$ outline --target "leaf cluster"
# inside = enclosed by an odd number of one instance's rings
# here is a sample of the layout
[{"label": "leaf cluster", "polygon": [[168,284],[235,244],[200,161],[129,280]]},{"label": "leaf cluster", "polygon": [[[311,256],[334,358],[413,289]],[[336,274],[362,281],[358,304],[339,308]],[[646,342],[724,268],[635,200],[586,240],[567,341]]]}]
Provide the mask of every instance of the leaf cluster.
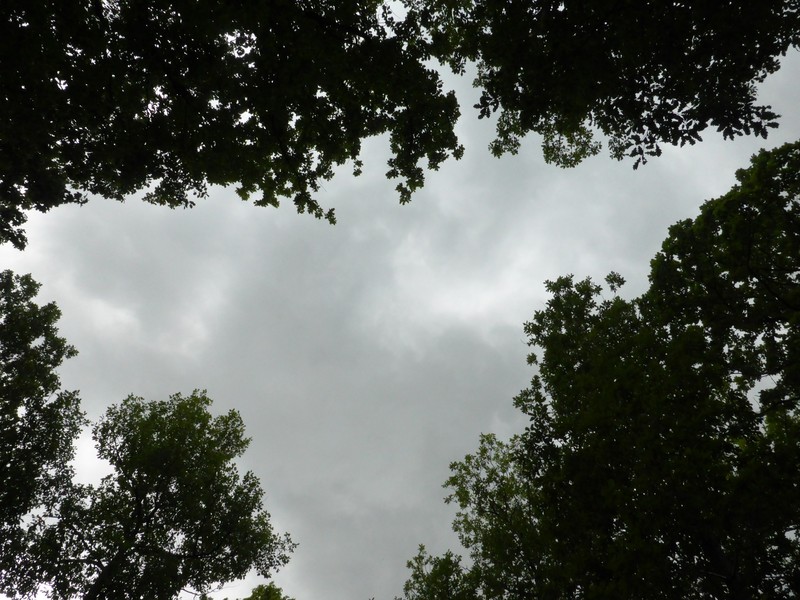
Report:
[{"label": "leaf cluster", "polygon": [[800,40],[799,0],[733,1],[725,5],[667,0],[639,3],[610,0],[403,0],[403,19],[383,0],[232,2],[225,0],[83,0],[67,3],[44,0],[7,0],[0,5],[0,103],[0,241],[25,247],[25,211],[85,202],[91,194],[119,200],[140,191],[148,203],[188,208],[213,185],[237,185],[240,197],[276,207],[281,198],[291,198],[299,211],[335,222],[334,212],[319,205],[316,195],[338,166],[351,161],[358,175],[363,139],[387,134],[391,151],[386,176],[399,179],[396,188],[404,204],[424,182],[424,166],[434,170],[447,158],[464,153],[453,130],[460,111],[453,92],[445,92],[430,59],[437,59],[462,75],[468,62],[477,63],[478,116],[497,115],[497,137],[490,147],[494,155],[517,151],[526,133],[540,133],[545,160],[568,168],[599,152],[598,131],[607,137],[613,157],[634,157],[634,167],[661,153],[661,144],[695,144],[709,125],[728,138],[752,134],[765,137],[778,118],[768,106],[757,105],[755,85],[779,67],[779,58]]},{"label": "leaf cluster", "polygon": [[755,155],[750,168],[737,173],[739,184],[724,196],[705,203],[698,218],[675,224],[652,265],[650,290],[631,301],[615,295],[625,281],[613,272],[606,281],[614,294],[605,299],[600,285],[568,276],[546,284],[552,298],[524,328],[535,351],[529,359],[538,369],[531,385],[514,402],[530,420],[525,432],[504,443],[486,434],[477,452],[452,465],[449,501],[459,505],[454,528],[471,557],[468,565],[420,554],[413,562],[406,598],[457,598],[434,587],[439,565],[449,565],[448,589],[470,588],[468,597],[505,600],[529,598],[616,598],[777,599],[800,595],[800,484],[797,467],[800,462],[800,337],[800,185],[800,143]]},{"label": "leaf cluster", "polygon": [[113,469],[97,486],[73,482],[73,444],[86,422],[77,392],[62,392],[56,368],[76,351],[59,336],[56,325],[60,312],[54,303],[39,305],[34,300],[40,286],[28,275],[18,276],[6,270],[0,276],[0,593],[15,598],[31,598],[43,593],[54,599],[174,598],[187,587],[201,592],[246,575],[252,568],[265,577],[286,563],[294,545],[288,536],[275,533],[262,503],[263,491],[252,471],[239,475],[235,462],[250,444],[237,411],[214,417],[210,414],[211,400],[199,390],[188,396],[176,394],[166,401],[148,402],[134,395],[111,407],[92,429],[99,457]]},{"label": "leaf cluster", "polygon": [[566,167],[600,151],[600,144],[592,139],[596,131],[608,137],[613,157],[634,157],[634,167],[661,153],[661,144],[695,144],[709,125],[715,127],[727,138],[751,133],[765,137],[778,117],[768,107],[756,104],[755,84],[779,68],[779,57],[800,41],[800,6],[796,0],[735,1],[724,4],[664,0],[642,3],[607,0],[405,0],[434,56],[462,75],[468,62],[477,62],[478,73],[473,85],[482,91],[476,107],[481,118],[498,113],[497,137],[490,147],[495,155],[517,151],[522,137],[532,131],[542,135],[545,160]]},{"label": "leaf cluster", "polygon": [[462,154],[453,131],[459,108],[452,93],[444,93],[437,73],[425,65],[426,54],[405,35],[391,33],[392,12],[378,0],[249,2],[165,0],[84,0],[77,2],[10,0],[0,6],[0,94],[4,115],[0,122],[0,240],[24,247],[24,210],[45,211],[65,203],[84,202],[90,193],[118,200],[143,189],[145,201],[172,207],[189,207],[213,185],[237,184],[242,199],[258,194],[255,205],[278,205],[280,197],[292,198],[298,210],[334,222],[334,211],[323,209],[314,197],[322,182],[332,178],[334,167],[353,160],[358,174],[362,139],[388,133],[393,152],[387,176],[400,179],[397,189],[404,203],[424,181],[421,159],[435,169],[447,156]]},{"label": "leaf cluster", "polygon": [[72,473],[70,462],[73,456],[73,441],[85,422],[77,393],[60,390],[59,378],[55,370],[64,360],[75,355],[76,351],[58,333],[57,322],[61,313],[54,303],[39,305],[34,301],[40,286],[28,275],[18,276],[7,270],[0,273],[0,581],[13,565],[14,558],[24,547],[23,518],[35,509],[55,502],[57,491],[69,483]]},{"label": "leaf cluster", "polygon": [[51,514],[39,520],[29,533],[34,541],[31,552],[40,583],[47,582],[52,598],[110,598],[145,597],[174,598],[185,588],[204,591],[219,583],[244,577],[252,567],[265,576],[286,563],[293,546],[288,536],[276,535],[262,506],[263,491],[251,471],[240,476],[233,461],[242,454],[250,441],[243,436],[243,422],[236,411],[213,418],[208,411],[212,400],[198,390],[189,396],[173,395],[168,401],[148,402],[133,396],[110,408],[92,430],[100,458],[109,462],[114,470],[97,486],[74,485]]}]

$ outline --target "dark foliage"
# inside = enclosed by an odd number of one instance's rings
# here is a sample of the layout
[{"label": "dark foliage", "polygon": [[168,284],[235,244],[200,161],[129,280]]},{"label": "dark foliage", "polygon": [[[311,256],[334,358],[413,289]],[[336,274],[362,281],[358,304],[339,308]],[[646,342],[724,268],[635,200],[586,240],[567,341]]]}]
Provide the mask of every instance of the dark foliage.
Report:
[{"label": "dark foliage", "polygon": [[751,168],[737,172],[739,184],[723,197],[705,203],[698,218],[675,224],[652,265],[650,290],[630,302],[615,295],[624,280],[616,274],[606,279],[613,294],[604,299],[600,285],[565,277],[547,285],[553,297],[526,327],[538,369],[531,386],[516,398],[516,404],[531,420],[525,432],[504,443],[484,435],[478,452],[453,465],[449,499],[460,507],[454,526],[472,559],[466,568],[456,556],[431,557],[423,551],[409,564],[413,573],[405,588],[407,600],[569,598],[783,599],[800,596],[800,279],[800,143],[755,155]]},{"label": "dark foliage", "polygon": [[334,166],[358,159],[363,138],[388,133],[393,154],[388,175],[400,179],[398,190],[404,203],[423,182],[422,158],[434,169],[450,154],[461,155],[453,130],[458,111],[454,95],[443,93],[437,73],[425,66],[422,50],[387,31],[392,15],[376,0],[233,2],[225,0],[72,0],[7,0],[0,5],[0,240],[24,247],[24,209],[46,211],[61,204],[85,201],[87,193],[120,200],[136,191],[145,190],[145,201],[175,207],[192,205],[192,195],[204,196],[208,185],[236,184],[243,199],[258,192],[257,205],[277,205],[280,197],[292,197],[299,211],[334,220],[333,211],[325,211],[313,197],[321,182],[332,177]]},{"label": "dark foliage", "polygon": [[40,286],[29,275],[19,276],[4,270],[0,275],[0,590],[7,586],[13,588],[17,585],[11,573],[14,569],[15,557],[23,553],[25,533],[24,519],[31,512],[55,501],[71,480],[70,461],[73,455],[73,442],[84,423],[77,393],[62,391],[56,368],[66,359],[77,353],[60,337],[56,325],[61,313],[54,303],[39,305],[34,301]]},{"label": "dark foliage", "polygon": [[176,598],[183,589],[193,589],[201,592],[245,576],[252,568],[265,577],[286,563],[294,546],[287,535],[276,535],[262,506],[263,492],[257,479],[250,471],[240,476],[233,461],[249,446],[240,416],[235,411],[213,418],[208,411],[212,401],[201,391],[188,396],[174,395],[168,401],[148,402],[133,396],[110,408],[92,430],[100,458],[109,462],[114,471],[97,486],[76,485],[61,498],[50,514],[43,515],[30,530],[32,568],[38,586],[45,584],[52,599]]},{"label": "dark foliage", "polygon": [[596,129],[609,137],[613,157],[634,156],[635,166],[660,153],[660,144],[694,144],[710,124],[729,137],[750,134],[765,136],[777,117],[768,106],[757,106],[755,84],[779,67],[779,57],[800,41],[800,3],[796,0],[706,2],[585,0],[406,0],[420,31],[430,41],[432,54],[461,73],[467,61],[478,62],[478,75],[474,84],[483,92],[476,107],[483,118],[499,111],[498,136],[491,149],[497,154],[518,149],[520,138],[531,131],[542,134],[545,159],[569,167],[601,148],[591,137]]}]

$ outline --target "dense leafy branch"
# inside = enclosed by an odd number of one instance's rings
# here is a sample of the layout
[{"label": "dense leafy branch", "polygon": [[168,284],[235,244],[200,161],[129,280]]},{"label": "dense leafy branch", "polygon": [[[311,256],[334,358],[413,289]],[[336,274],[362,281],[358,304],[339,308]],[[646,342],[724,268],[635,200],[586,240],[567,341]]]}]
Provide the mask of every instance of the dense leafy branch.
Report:
[{"label": "dense leafy branch", "polygon": [[765,137],[777,118],[768,106],[757,106],[755,85],[779,68],[779,57],[800,42],[800,6],[796,0],[734,1],[721,5],[667,0],[644,3],[621,2],[617,0],[405,0],[411,16],[430,45],[432,54],[462,75],[468,62],[477,62],[478,72],[474,85],[482,91],[476,108],[481,118],[498,113],[497,138],[490,148],[496,154],[517,151],[521,137],[532,131],[542,135],[545,159],[567,167],[600,150],[592,135],[598,130],[608,137],[613,157],[633,156],[636,166],[661,153],[661,144],[695,144],[710,124],[727,138],[753,134]]},{"label": "dense leafy branch", "polygon": [[[452,466],[449,500],[459,505],[454,527],[471,558],[466,566],[451,554],[432,558],[423,551],[413,561],[404,596],[410,600],[454,598],[514,599],[533,598],[612,598],[779,599],[800,595],[800,540],[796,535],[800,514],[800,308],[800,142],[754,156],[750,168],[737,172],[738,184],[727,194],[704,204],[699,217],[674,225],[652,265],[649,291],[630,301],[615,295],[624,281],[615,273],[606,280],[614,295],[605,299],[598,284],[565,276],[546,285],[552,297],[525,327],[534,351],[529,360],[539,368],[530,386],[514,402],[530,419],[527,429],[505,444],[483,435],[478,451]],[[447,590],[468,590],[461,596],[442,592],[444,580]]]},{"label": "dense leafy branch", "polygon": [[142,189],[147,201],[174,207],[193,205],[193,196],[204,196],[209,185],[236,184],[243,199],[258,193],[257,205],[277,205],[281,197],[293,198],[298,210],[334,221],[333,212],[324,210],[313,196],[321,182],[330,178],[336,165],[358,160],[364,138],[387,133],[391,141],[390,176],[401,179],[398,188],[403,202],[423,183],[422,159],[435,169],[447,156],[462,154],[452,129],[459,112],[454,96],[443,92],[438,75],[424,64],[425,56],[415,46],[388,32],[377,0],[244,3],[209,0],[197,3],[180,0],[51,2],[11,0],[0,7],[0,99],[5,117],[0,121],[0,239],[24,247],[24,210],[46,210],[65,203],[83,202],[89,193],[119,200]]},{"label": "dense leafy branch", "polygon": [[453,92],[445,92],[430,59],[438,59],[463,75],[467,62],[477,63],[478,116],[498,115],[494,153],[515,152],[529,131],[542,135],[545,160],[569,167],[601,149],[594,137],[597,130],[608,137],[613,157],[633,156],[635,166],[660,153],[662,144],[695,144],[709,125],[728,136],[765,135],[778,119],[768,106],[757,105],[755,85],[779,67],[779,59],[800,40],[799,0],[730,1],[722,11],[717,5],[667,0],[643,4],[608,0],[405,0],[402,19],[385,0],[234,2],[223,0],[81,0],[68,3],[47,0],[8,0],[0,5],[0,99],[0,239],[23,248],[25,212],[85,201],[91,194],[119,200],[140,191],[147,202],[188,208],[213,185],[236,185],[242,199],[256,195],[255,204],[276,206],[282,198],[291,198],[299,210],[334,222],[334,213],[318,204],[317,192],[338,166],[351,161],[359,174],[362,140],[385,133],[390,144],[387,177],[400,179],[396,187],[403,203],[424,183],[425,167],[436,169],[446,158],[463,154],[453,130],[460,111]]},{"label": "dense leafy branch", "polygon": [[186,587],[201,591],[243,576],[253,567],[265,577],[284,564],[294,546],[288,537],[275,534],[262,504],[263,493],[254,475],[249,472],[240,477],[233,462],[247,447],[249,440],[243,436],[243,425],[236,411],[213,418],[208,411],[211,401],[202,391],[188,396],[175,395],[165,402],[148,402],[132,396],[110,408],[92,430],[100,457],[110,462],[114,470],[99,486],[72,486],[52,512],[52,518],[38,520],[29,530],[30,550],[19,562],[37,576],[28,589],[45,585],[50,597],[100,599],[145,597],[174,598]]},{"label": "dense leafy branch", "polygon": [[61,313],[54,303],[39,305],[34,301],[40,287],[29,275],[19,276],[4,270],[0,275],[0,591],[6,585],[15,587],[18,583],[13,576],[15,557],[24,552],[25,544],[24,520],[33,510],[45,510],[58,500],[60,491],[70,483],[72,474],[73,440],[85,423],[77,392],[62,391],[56,369],[66,359],[76,354],[76,350],[58,335],[57,322]]},{"label": "dense leafy branch", "polygon": [[174,598],[186,587],[201,591],[244,576],[252,569],[266,577],[286,563],[294,545],[287,535],[276,534],[262,505],[263,490],[251,471],[240,476],[234,462],[250,444],[237,411],[214,417],[209,412],[211,401],[204,392],[173,396],[166,402],[148,402],[133,396],[110,408],[93,429],[99,457],[109,462],[114,471],[95,486],[73,483],[73,443],[85,423],[76,392],[62,392],[55,369],[76,351],[59,336],[56,326],[60,313],[54,303],[39,305],[33,301],[40,286],[30,277],[0,272],[0,593],[12,598],[28,598],[45,594],[54,599]]}]

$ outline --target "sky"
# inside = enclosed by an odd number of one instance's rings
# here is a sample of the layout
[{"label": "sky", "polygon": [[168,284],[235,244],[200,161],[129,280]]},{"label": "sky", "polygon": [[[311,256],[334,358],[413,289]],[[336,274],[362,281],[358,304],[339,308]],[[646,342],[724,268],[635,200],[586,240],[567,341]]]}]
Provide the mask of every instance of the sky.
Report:
[{"label": "sky", "polygon": [[[80,351],[60,369],[64,389],[78,389],[91,420],[130,394],[161,401],[174,393],[206,388],[217,414],[236,408],[253,440],[240,465],[259,476],[275,529],[289,532],[300,546],[275,580],[295,600],[389,600],[402,594],[407,562],[422,542],[432,554],[460,548],[450,526],[455,509],[442,503],[449,464],[477,448],[480,432],[506,437],[525,427],[511,400],[532,378],[523,326],[547,302],[544,281],[568,274],[600,280],[613,269],[629,280],[621,294],[632,297],[646,289],[649,263],[674,222],[696,216],[702,201],[725,193],[754,152],[800,138],[800,52],[785,58],[783,68],[761,85],[759,98],[783,117],[769,139],[743,138],[727,142],[709,131],[697,146],[671,149],[638,170],[603,153],[568,171],[544,163],[537,138],[527,137],[519,155],[494,159],[487,150],[494,129],[470,109],[479,95],[466,80],[446,79],[459,95],[463,114],[457,128],[466,156],[428,174],[426,186],[409,205],[399,206],[393,183],[385,179],[388,140],[379,138],[364,143],[364,175],[355,179],[346,166],[317,196],[324,207],[336,207],[336,226],[296,213],[290,200],[278,209],[255,207],[238,199],[232,189],[215,189],[192,210],[173,210],[132,199],[123,204],[101,199],[30,216],[26,251],[0,246],[0,265],[41,282],[40,302],[55,301],[61,309],[60,333]],[[76,463],[80,481],[96,482],[106,468],[93,459],[93,444],[86,434],[79,440]],[[263,580],[254,577],[224,588],[217,597],[242,597]]]}]

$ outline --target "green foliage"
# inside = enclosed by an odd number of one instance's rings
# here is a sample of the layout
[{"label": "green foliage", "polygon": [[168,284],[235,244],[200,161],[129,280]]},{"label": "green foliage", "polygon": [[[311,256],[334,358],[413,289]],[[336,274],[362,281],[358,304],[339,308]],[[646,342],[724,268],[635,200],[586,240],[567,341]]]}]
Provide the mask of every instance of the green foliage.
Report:
[{"label": "green foliage", "polygon": [[600,144],[592,141],[592,131],[608,135],[613,157],[633,156],[636,166],[661,153],[660,144],[695,144],[709,125],[716,127],[727,138],[747,134],[766,136],[777,117],[768,106],[756,105],[755,85],[778,68],[778,58],[800,41],[800,12],[797,0],[734,1],[725,4],[663,0],[652,2],[622,2],[610,0],[404,0],[412,19],[428,42],[433,55],[462,75],[467,62],[477,62],[478,72],[474,85],[483,92],[475,107],[484,118],[498,111],[497,138],[490,148],[496,154],[517,150],[520,138],[531,131],[542,134],[545,159],[568,167],[599,151]]},{"label": "green foliage", "polygon": [[269,584],[256,586],[248,597],[247,597],[242,600],[293,600],[293,599],[283,594],[282,590],[273,583],[267,583]]},{"label": "green foliage", "polygon": [[[539,368],[530,386],[514,402],[531,419],[526,430],[505,443],[483,435],[478,451],[452,466],[449,500],[459,507],[454,527],[471,558],[466,567],[449,555],[435,559],[422,554],[412,561],[407,600],[457,598],[449,589],[471,588],[471,598],[502,599],[556,598],[777,599],[800,595],[800,376],[800,176],[800,143],[755,155],[751,168],[737,172],[739,184],[724,196],[706,203],[697,219],[676,224],[652,264],[651,288],[638,299],[603,298],[599,285],[565,276],[547,285],[552,297],[524,328],[536,350],[528,359]],[[613,273],[606,279],[614,292],[625,282]]]},{"label": "green foliage", "polygon": [[409,600],[423,600],[429,598],[439,598],[451,600],[470,600],[475,597],[474,593],[464,575],[460,564],[461,558],[448,551],[441,557],[430,556],[423,545],[420,545],[418,554],[406,564],[412,574],[404,587],[405,598]]},{"label": "green foliage", "polygon": [[233,461],[249,446],[241,419],[235,411],[215,418],[208,413],[212,401],[201,391],[186,397],[177,394],[164,402],[148,402],[132,396],[110,408],[92,430],[100,458],[109,462],[114,471],[97,487],[73,484],[73,443],[86,422],[77,393],[61,391],[56,367],[77,352],[59,336],[56,324],[61,314],[54,303],[39,306],[33,301],[40,287],[31,277],[0,272],[0,559],[0,593],[16,598],[47,592],[51,598],[172,598],[187,586],[200,590],[244,576],[252,567],[264,576],[286,563],[293,546],[288,537],[275,535],[262,505],[263,493],[255,476],[249,472],[240,477]]},{"label": "green foliage", "polygon": [[248,444],[241,419],[235,411],[213,418],[208,411],[212,401],[201,391],[188,396],[174,395],[168,401],[148,402],[133,396],[110,408],[92,430],[100,458],[110,462],[114,472],[103,479],[99,486],[74,486],[51,513],[38,520],[31,531],[33,566],[39,584],[46,584],[51,598],[115,599],[120,598],[174,598],[186,587],[201,591],[244,576],[253,568],[264,576],[286,563],[293,545],[288,537],[275,535],[262,505],[263,493],[255,476],[249,472],[240,477],[233,461],[244,452]]},{"label": "green foliage", "polygon": [[119,200],[136,191],[146,190],[145,201],[175,207],[193,205],[192,195],[204,196],[208,185],[238,184],[242,199],[258,193],[257,205],[277,205],[281,197],[292,198],[298,210],[334,221],[333,210],[325,211],[313,197],[322,182],[331,178],[335,166],[353,160],[358,173],[362,139],[382,134],[389,135],[392,153],[388,175],[401,179],[397,187],[402,203],[423,183],[422,159],[434,170],[447,156],[462,154],[453,131],[459,110],[453,93],[443,93],[438,75],[424,64],[428,55],[399,27],[389,33],[394,20],[388,6],[377,0],[342,0],[249,2],[165,0],[85,0],[67,3],[42,0],[8,0],[0,4],[0,97],[4,98],[0,135],[0,240],[25,246],[23,209],[46,211],[60,204],[85,201],[87,192]]},{"label": "green foliage", "polygon": [[[280,587],[271,582],[270,581],[267,585],[261,584],[252,589],[251,594],[242,600],[295,600],[284,594]],[[202,592],[199,597],[200,600],[211,600],[210,596]],[[226,596],[225,600],[228,600]]]},{"label": "green foliage", "polygon": [[737,383],[749,389],[766,377],[775,379],[758,394],[764,411],[783,410],[797,401],[796,391],[800,385],[800,352],[798,264],[800,251],[800,142],[753,156],[751,169],[737,171],[738,184],[725,196],[707,203],[697,219],[676,224],[670,230],[670,236],[652,264],[652,293],[647,301],[670,321],[701,324],[705,336],[714,342],[722,365],[736,374]]},{"label": "green foliage", "polygon": [[69,464],[73,454],[73,442],[84,423],[77,393],[62,391],[56,370],[63,360],[77,354],[60,336],[56,324],[61,314],[54,303],[39,306],[34,301],[40,286],[29,275],[17,276],[10,271],[3,271],[0,275],[0,590],[7,586],[14,588],[18,585],[13,573],[14,560],[23,550],[24,528],[23,519],[30,512],[55,501],[62,490],[70,483],[72,472]]},{"label": "green foliage", "polygon": [[521,137],[532,131],[542,135],[545,160],[570,167],[601,150],[593,136],[598,130],[609,137],[614,157],[634,156],[636,165],[661,152],[660,144],[694,144],[709,124],[730,137],[746,134],[766,136],[777,117],[768,106],[755,105],[755,84],[778,68],[778,58],[798,43],[800,28],[798,0],[736,1],[721,9],[712,3],[527,0],[404,0],[407,16],[400,20],[383,0],[234,2],[223,0],[84,0],[68,3],[39,0],[7,0],[0,5],[0,97],[4,99],[0,139],[0,239],[24,248],[25,210],[46,211],[61,204],[86,202],[89,193],[118,200],[142,190],[146,201],[172,207],[189,207],[213,185],[236,184],[243,200],[257,194],[255,204],[277,206],[281,198],[291,198],[299,211],[335,221],[333,210],[325,210],[314,196],[339,165],[352,161],[358,175],[362,140],[386,133],[392,153],[386,176],[400,180],[396,188],[403,203],[424,183],[423,163],[434,170],[449,156],[463,153],[453,130],[460,112],[453,92],[446,93],[429,59],[437,58],[462,74],[467,61],[478,62],[479,117],[500,113],[492,153],[517,152]]}]

